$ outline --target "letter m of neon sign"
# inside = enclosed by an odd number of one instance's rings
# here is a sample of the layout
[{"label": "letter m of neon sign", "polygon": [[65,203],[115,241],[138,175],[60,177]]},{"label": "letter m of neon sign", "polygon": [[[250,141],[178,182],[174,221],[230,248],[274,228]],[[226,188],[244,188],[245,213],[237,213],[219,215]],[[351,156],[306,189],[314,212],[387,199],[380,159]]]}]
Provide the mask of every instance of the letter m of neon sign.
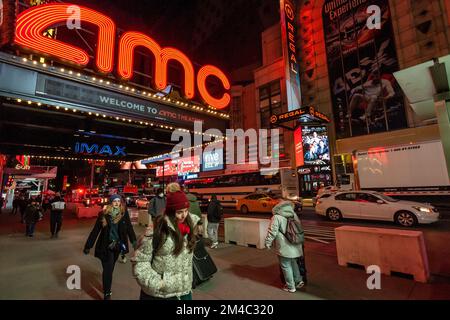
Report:
[{"label": "letter m of neon sign", "polygon": [[[44,36],[44,32],[49,28],[57,24],[61,24],[71,19],[71,10],[67,10],[72,4],[64,3],[52,3],[34,7],[32,7],[20,13],[17,19],[14,43],[20,46],[70,62],[80,66],[86,66],[89,61],[89,55],[83,50],[64,42],[49,38]],[[170,60],[176,60],[183,66],[185,78],[184,95],[191,100],[195,93],[195,75],[192,63],[181,51],[171,47],[161,48],[156,41],[142,33],[136,32],[126,32],[120,37],[117,72],[124,79],[129,80],[133,74],[133,60],[136,47],[141,46],[151,51],[155,58],[155,87],[160,90],[167,88],[167,65]],[[96,66],[100,72],[109,73],[113,71],[116,28],[114,21],[107,16],[86,7],[78,6],[80,10],[80,15],[82,22],[93,24],[98,27],[98,34],[96,58]],[[206,77],[213,76],[220,80],[225,90],[230,90],[229,80],[221,70],[211,65],[205,65],[198,71],[197,80],[197,87],[201,97],[207,103],[219,109],[225,108],[230,102],[231,96],[225,92],[221,98],[213,97],[206,88]]]}]

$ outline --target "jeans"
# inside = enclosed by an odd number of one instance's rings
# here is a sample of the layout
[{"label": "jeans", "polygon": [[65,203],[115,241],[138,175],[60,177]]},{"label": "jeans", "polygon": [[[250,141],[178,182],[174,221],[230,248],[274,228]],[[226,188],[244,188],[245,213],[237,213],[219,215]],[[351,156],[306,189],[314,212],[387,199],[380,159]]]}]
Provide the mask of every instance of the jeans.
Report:
[{"label": "jeans", "polygon": [[56,232],[56,234],[60,231],[62,223],[62,211],[51,211],[50,216],[50,223],[51,233],[53,236]]},{"label": "jeans", "polygon": [[179,297],[175,297],[165,298],[155,297],[148,295],[141,290],[140,295],[140,300],[192,300],[192,292],[189,293],[185,295]]},{"label": "jeans", "polygon": [[32,235],[34,234],[35,226],[37,224],[33,223],[27,223],[26,226],[26,235],[29,236],[27,235]]},{"label": "jeans", "polygon": [[111,293],[112,282],[112,278],[115,265],[119,255],[119,251],[117,250],[111,251],[113,250],[107,250],[107,252],[106,257],[105,257],[101,260],[103,269],[102,277],[103,285],[103,291],[105,295]]},{"label": "jeans", "polygon": [[219,223],[208,223],[207,229],[208,233],[208,237],[210,238],[213,243],[217,243],[218,241],[218,233]]},{"label": "jeans", "polygon": [[301,275],[297,261],[298,258],[288,258],[279,256],[279,260],[280,264],[284,277],[287,286],[291,289],[295,288],[298,283],[303,280]]}]

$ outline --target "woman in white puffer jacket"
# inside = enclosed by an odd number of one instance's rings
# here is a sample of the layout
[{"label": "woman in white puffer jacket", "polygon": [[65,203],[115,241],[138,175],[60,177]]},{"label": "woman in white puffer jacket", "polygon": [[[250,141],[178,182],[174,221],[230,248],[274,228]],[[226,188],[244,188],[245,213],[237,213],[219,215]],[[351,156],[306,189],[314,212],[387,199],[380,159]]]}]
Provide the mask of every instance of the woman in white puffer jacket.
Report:
[{"label": "woman in white puffer jacket", "polygon": [[139,244],[133,260],[133,272],[141,289],[140,300],[158,300],[162,299],[175,300],[192,300],[192,285],[193,275],[192,271],[193,251],[197,238],[197,224],[200,218],[188,212],[189,202],[184,192],[181,191],[178,184],[171,184],[167,197],[167,201],[165,213],[157,219],[153,233],[149,228]]}]

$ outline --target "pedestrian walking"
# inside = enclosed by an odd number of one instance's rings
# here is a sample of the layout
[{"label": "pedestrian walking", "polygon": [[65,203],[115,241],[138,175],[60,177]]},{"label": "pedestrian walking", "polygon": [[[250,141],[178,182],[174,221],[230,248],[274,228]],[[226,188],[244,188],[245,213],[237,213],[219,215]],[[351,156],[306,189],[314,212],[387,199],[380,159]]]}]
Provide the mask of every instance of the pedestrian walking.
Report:
[{"label": "pedestrian walking", "polygon": [[28,204],[28,202],[23,195],[21,196],[20,197],[18,203],[19,210],[21,215],[21,222],[24,223],[25,223],[24,215],[25,213],[25,209],[27,208]]},{"label": "pedestrian walking", "polygon": [[1,215],[4,204],[4,199],[0,194],[0,213]]},{"label": "pedestrian walking", "polygon": [[42,217],[41,209],[37,200],[33,198],[32,197],[30,204],[28,204],[28,205],[24,211],[24,221],[26,225],[26,236],[31,237],[33,237],[36,224]]},{"label": "pedestrian walking", "polygon": [[165,196],[162,188],[158,188],[157,191],[156,196],[151,199],[148,206],[148,212],[151,217],[152,217],[153,223],[154,224],[157,217],[163,215],[164,211],[166,207],[166,198]]},{"label": "pedestrian walking", "polygon": [[12,202],[13,208],[11,212],[12,215],[15,215],[17,213],[19,202],[19,198],[16,196],[14,196],[13,203]]},{"label": "pedestrian walking", "polygon": [[266,248],[270,249],[275,240],[275,250],[278,257],[285,281],[284,290],[292,293],[305,285],[297,262],[299,257],[303,256],[303,252],[304,232],[302,227],[300,221],[294,211],[294,204],[289,201],[282,201],[271,210],[273,214],[265,241]]},{"label": "pedestrian walking", "polygon": [[99,258],[102,264],[103,271],[102,273],[104,300],[110,300],[112,293],[112,281],[115,264],[120,254],[129,252],[129,240],[135,249],[136,245],[136,236],[132,226],[128,212],[122,198],[119,195],[115,194],[110,197],[110,203],[101,211],[91,232],[85,244],[83,252],[88,255],[95,243],[95,257]]},{"label": "pedestrian walking", "polygon": [[199,217],[198,225],[199,229],[198,230],[199,234],[203,234],[203,225],[201,209],[197,198],[194,194],[190,193],[188,187],[186,186],[185,185],[184,190],[186,196],[189,201],[189,212]]},{"label": "pedestrian walking", "polygon": [[211,197],[211,201],[208,205],[207,214],[208,222],[207,226],[208,232],[208,237],[212,240],[211,249],[218,248],[218,230],[220,222],[222,218],[223,212],[223,208],[221,204],[218,200],[216,195],[213,194]]},{"label": "pedestrian walking", "polygon": [[138,247],[132,260],[133,264],[133,273],[141,289],[140,300],[192,300],[193,268],[193,251],[196,243],[198,230],[197,224],[199,219],[196,215],[189,213],[189,202],[185,194],[177,183],[170,183],[168,189],[166,207],[164,215],[158,216],[154,229],[148,228],[144,236],[140,239]]},{"label": "pedestrian walking", "polygon": [[51,203],[50,222],[51,239],[52,238],[58,238],[58,235],[61,229],[62,223],[62,219],[63,211],[66,207],[64,200],[61,196],[59,192],[57,192]]}]

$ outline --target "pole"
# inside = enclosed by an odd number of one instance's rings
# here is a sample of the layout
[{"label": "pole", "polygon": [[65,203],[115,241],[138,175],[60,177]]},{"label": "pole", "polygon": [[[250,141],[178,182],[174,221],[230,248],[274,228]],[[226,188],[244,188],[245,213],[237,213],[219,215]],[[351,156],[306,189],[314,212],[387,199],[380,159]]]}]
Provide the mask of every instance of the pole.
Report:
[{"label": "pole", "polygon": [[93,160],[91,164],[91,169],[90,184],[90,191],[92,191],[94,182],[94,175],[95,165]]},{"label": "pole", "polygon": [[162,162],[163,172],[163,181],[162,186],[163,186],[162,188],[164,193],[165,185],[165,168],[164,161]]}]

